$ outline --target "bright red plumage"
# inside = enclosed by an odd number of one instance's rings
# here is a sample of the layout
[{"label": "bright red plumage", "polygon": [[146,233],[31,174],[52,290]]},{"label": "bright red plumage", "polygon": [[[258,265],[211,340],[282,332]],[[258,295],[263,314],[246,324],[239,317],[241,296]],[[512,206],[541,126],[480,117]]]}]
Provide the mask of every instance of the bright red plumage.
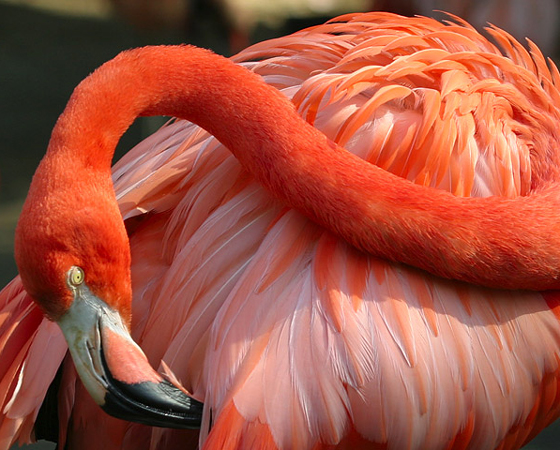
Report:
[{"label": "bright red plumage", "polygon": [[[132,334],[156,368],[163,359],[189,390],[206,404],[201,440],[203,448],[336,448],[494,448],[517,448],[559,415],[558,390],[560,331],[555,293],[495,290],[443,279],[411,267],[359,252],[338,237],[276,200],[245,171],[224,145],[196,126],[179,120],[163,128],[127,154],[113,169],[116,196],[129,233],[132,258]],[[373,14],[342,17],[326,25],[251,47],[234,58],[291,98],[302,116],[331,139],[359,157],[412,182],[464,197],[498,196],[520,200],[534,190],[534,197],[557,182],[558,71],[533,48],[530,54],[499,29],[492,32],[507,56],[465,24],[445,26],[430,19]],[[55,326],[42,319],[16,281],[0,294],[4,322],[0,322],[0,361],[14,361],[0,380],[0,393],[5,393],[0,426],[0,444],[27,437],[37,408],[66,350]],[[65,359],[61,425],[67,442],[81,449],[95,441],[96,448],[184,448],[187,442],[197,447],[195,432],[159,429],[123,422],[105,415],[90,398]],[[41,383],[30,384],[39,361],[25,346],[40,346],[46,332],[53,340],[49,370]],[[433,247],[432,242],[405,242],[418,229],[407,230],[401,241],[386,238],[398,259],[409,248]],[[518,232],[484,217],[470,236],[492,227],[505,241]],[[505,284],[518,282],[515,263],[498,267]],[[553,234],[545,221],[531,221],[528,226],[540,235]],[[464,216],[450,217],[447,211],[437,211],[462,233]],[[384,215],[407,217],[396,198]],[[103,147],[129,124],[121,122],[100,142]],[[250,120],[280,121],[275,110],[258,119],[249,111]],[[165,100],[182,115],[179,104],[171,90]],[[198,100],[202,103],[221,94],[218,86]],[[345,206],[347,223],[362,213]],[[330,211],[340,208],[334,199],[318,208]],[[87,164],[106,164],[105,157],[92,155]],[[313,147],[314,130],[308,130],[304,142]],[[240,130],[223,140],[247,139]],[[480,252],[473,256],[491,262],[493,255]],[[515,239],[502,248],[505,255],[518,243]],[[470,251],[459,240],[454,252]],[[361,188],[352,187],[349,197],[358,196]],[[414,204],[414,198],[402,198],[402,205]],[[554,211],[535,209],[554,219]],[[313,164],[306,156],[297,164]],[[429,259],[431,252],[412,256]],[[248,101],[236,97],[233,106]],[[30,391],[17,391],[28,382]],[[448,198],[434,190],[434,198]]]}]

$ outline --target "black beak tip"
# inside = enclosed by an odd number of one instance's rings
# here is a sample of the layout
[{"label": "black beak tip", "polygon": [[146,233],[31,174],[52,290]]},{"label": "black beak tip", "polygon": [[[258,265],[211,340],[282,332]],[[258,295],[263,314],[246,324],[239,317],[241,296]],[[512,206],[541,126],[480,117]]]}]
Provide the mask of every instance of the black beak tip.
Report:
[{"label": "black beak tip", "polygon": [[121,419],[157,427],[184,429],[199,429],[201,425],[203,409],[203,403],[196,400],[168,381],[164,380],[158,382],[146,381],[135,383],[126,383],[115,378],[110,371],[105,358],[103,350],[101,350],[101,356],[104,372],[104,377],[107,384],[104,404],[100,406],[108,414]]},{"label": "black beak tip", "polygon": [[114,379],[109,381],[105,402],[102,406],[105,412],[115,417],[152,426],[186,429],[200,429],[203,409],[203,404],[189,396],[169,382],[164,380],[158,383],[148,381],[134,384],[127,384]]}]

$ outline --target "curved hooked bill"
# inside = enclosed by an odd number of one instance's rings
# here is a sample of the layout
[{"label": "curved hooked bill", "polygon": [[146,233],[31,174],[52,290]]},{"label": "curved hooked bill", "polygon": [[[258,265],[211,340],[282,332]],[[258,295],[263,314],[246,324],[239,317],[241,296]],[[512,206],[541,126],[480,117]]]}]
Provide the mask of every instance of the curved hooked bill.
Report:
[{"label": "curved hooked bill", "polygon": [[95,401],[109,414],[115,417],[148,425],[173,428],[199,428],[201,423],[203,404],[192,398],[181,388],[162,378],[151,366],[142,350],[132,339],[118,312],[91,293],[85,284],[74,289],[74,303],[58,322],[68,343],[75,366],[82,382]]}]

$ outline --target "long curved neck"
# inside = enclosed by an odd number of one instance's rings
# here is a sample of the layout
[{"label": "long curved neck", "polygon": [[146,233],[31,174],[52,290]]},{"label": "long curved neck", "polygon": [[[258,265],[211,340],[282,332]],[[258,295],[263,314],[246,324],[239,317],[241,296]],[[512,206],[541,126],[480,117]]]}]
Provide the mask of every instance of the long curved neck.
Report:
[{"label": "long curved neck", "polygon": [[291,103],[279,92],[248,71],[210,52],[188,46],[175,47],[149,47],[126,52],[104,65],[78,86],[54,131],[48,155],[77,158],[92,168],[109,173],[114,150],[118,139],[138,115],[169,115],[190,120],[206,129],[230,149],[243,165],[275,196],[357,247],[379,257],[408,264],[444,277],[492,287],[542,290],[560,287],[560,232],[556,210],[558,196],[554,190],[516,199],[489,198],[485,199],[458,198],[444,192],[416,185],[371,165],[332,143],[322,134],[299,117]]}]

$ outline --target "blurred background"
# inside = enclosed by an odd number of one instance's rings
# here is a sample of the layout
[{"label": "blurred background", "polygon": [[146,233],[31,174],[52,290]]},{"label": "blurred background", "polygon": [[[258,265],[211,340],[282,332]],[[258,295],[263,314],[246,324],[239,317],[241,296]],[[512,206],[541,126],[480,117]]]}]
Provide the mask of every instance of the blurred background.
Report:
[{"label": "blurred background", "polygon": [[[560,0],[273,0],[0,0],[0,288],[17,274],[13,256],[13,236],[16,222],[33,173],[46,149],[52,127],[75,86],[94,69],[124,49],[150,44],[189,43],[208,48],[228,56],[255,42],[293,32],[347,12],[382,10],[408,15],[418,14],[443,18],[442,10],[457,14],[481,30],[489,22],[505,29],[522,41],[528,37],[539,45],[545,55],[556,58],[559,48],[558,20],[560,16]],[[121,140],[116,158],[159,127],[162,121],[156,118],[138,120]],[[560,426],[557,422],[525,448],[533,450],[559,449]],[[55,449],[55,444],[43,442],[25,449]]]}]

